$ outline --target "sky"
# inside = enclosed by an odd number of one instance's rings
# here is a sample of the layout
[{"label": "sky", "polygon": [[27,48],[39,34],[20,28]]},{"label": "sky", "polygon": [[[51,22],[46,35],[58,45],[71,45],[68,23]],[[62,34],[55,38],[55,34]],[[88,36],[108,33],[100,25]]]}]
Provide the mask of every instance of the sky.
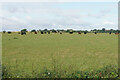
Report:
[{"label": "sky", "polygon": [[0,2],[118,2],[120,0],[0,0]]},{"label": "sky", "polygon": [[0,22],[1,25],[2,23],[2,30],[11,31],[19,31],[24,28],[29,30],[36,29],[66,29],[83,30],[100,29],[104,28],[109,29],[118,29],[118,3],[116,2],[4,2],[6,3],[2,3],[0,13],[0,20],[2,20],[2,22]]}]

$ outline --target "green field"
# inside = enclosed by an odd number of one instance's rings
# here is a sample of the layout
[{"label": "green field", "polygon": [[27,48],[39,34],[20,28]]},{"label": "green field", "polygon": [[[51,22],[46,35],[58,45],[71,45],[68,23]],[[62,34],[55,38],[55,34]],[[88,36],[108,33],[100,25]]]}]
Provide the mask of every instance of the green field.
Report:
[{"label": "green field", "polygon": [[[2,34],[2,62],[3,68],[5,67],[8,71],[12,77],[34,77],[35,74],[38,74],[44,70],[51,70],[59,72],[66,71],[68,74],[73,72],[76,71],[92,71],[97,70],[104,67],[105,66],[110,65],[114,65],[118,66],[118,35],[112,34],[111,35],[104,33],[100,33],[96,34],[92,33],[84,34],[76,34],[78,33],[72,34],[65,33],[61,34],[39,34],[41,33],[35,34],[31,33],[27,33],[27,35],[21,35],[17,33],[8,34],[6,33],[4,34]],[[67,77],[63,75],[62,77]]]}]

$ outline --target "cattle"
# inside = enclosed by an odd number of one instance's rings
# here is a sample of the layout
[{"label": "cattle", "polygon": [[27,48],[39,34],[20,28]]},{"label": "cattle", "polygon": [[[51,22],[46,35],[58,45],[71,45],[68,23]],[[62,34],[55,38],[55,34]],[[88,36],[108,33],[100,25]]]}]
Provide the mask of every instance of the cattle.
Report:
[{"label": "cattle", "polygon": [[94,33],[97,34],[97,32]]},{"label": "cattle", "polygon": [[73,34],[73,32],[68,32],[71,34]]},{"label": "cattle", "polygon": [[46,34],[48,32],[43,32]]},{"label": "cattle", "polygon": [[21,35],[26,35],[26,32],[25,31],[21,31]]},{"label": "cattle", "polygon": [[111,32],[108,33],[111,34]]},{"label": "cattle", "polygon": [[57,31],[52,32],[55,33],[57,33]]},{"label": "cattle", "polygon": [[119,32],[115,33],[117,35],[120,33],[117,33]]},{"label": "cattle", "polygon": [[50,31],[48,31],[48,34],[50,34]]},{"label": "cattle", "polygon": [[41,33],[42,34],[43,34],[42,30]]},{"label": "cattle", "polygon": [[59,33],[62,34],[62,32]]},{"label": "cattle", "polygon": [[37,34],[37,32],[33,32],[36,34]]},{"label": "cattle", "polygon": [[8,34],[11,34],[13,32],[8,31]]},{"label": "cattle", "polygon": [[87,34],[87,32],[84,32],[84,34]]},{"label": "cattle", "polygon": [[78,34],[81,34],[81,32],[78,32]]}]

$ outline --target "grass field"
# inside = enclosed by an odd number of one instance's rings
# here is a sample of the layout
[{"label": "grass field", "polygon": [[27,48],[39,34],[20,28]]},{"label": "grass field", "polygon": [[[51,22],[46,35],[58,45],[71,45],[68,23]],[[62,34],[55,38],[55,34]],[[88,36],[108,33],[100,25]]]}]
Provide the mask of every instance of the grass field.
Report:
[{"label": "grass field", "polygon": [[[80,34],[80,35],[76,33],[74,34],[70,34],[66,33],[62,34],[45,34],[41,35],[40,33],[37,34],[29,33],[26,35],[20,35],[16,33],[8,34],[6,33],[2,35],[2,62],[3,68],[5,67],[8,71],[10,73],[11,77],[34,77],[35,74],[38,74],[44,70],[50,70],[56,71],[60,73],[62,73],[62,71],[66,71],[67,74],[71,73],[75,71],[92,71],[97,70],[104,67],[105,66],[110,65],[114,65],[118,66],[118,35],[112,34],[111,35],[104,33],[100,33],[96,34],[92,33],[84,34]],[[67,77],[63,75],[62,77]]]}]

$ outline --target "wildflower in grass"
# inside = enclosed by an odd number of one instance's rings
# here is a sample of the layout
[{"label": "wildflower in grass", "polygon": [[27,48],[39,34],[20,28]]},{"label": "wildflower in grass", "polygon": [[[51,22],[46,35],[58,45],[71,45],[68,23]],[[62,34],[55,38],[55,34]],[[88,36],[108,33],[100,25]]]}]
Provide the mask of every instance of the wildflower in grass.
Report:
[{"label": "wildflower in grass", "polygon": [[99,77],[102,77],[102,72],[100,72],[99,75]]},{"label": "wildflower in grass", "polygon": [[48,75],[50,75],[50,72],[48,72]]},{"label": "wildflower in grass", "polygon": [[82,76],[79,74],[74,75],[78,78],[80,78]]},{"label": "wildflower in grass", "polygon": [[98,73],[101,75],[102,73],[103,72]]}]

